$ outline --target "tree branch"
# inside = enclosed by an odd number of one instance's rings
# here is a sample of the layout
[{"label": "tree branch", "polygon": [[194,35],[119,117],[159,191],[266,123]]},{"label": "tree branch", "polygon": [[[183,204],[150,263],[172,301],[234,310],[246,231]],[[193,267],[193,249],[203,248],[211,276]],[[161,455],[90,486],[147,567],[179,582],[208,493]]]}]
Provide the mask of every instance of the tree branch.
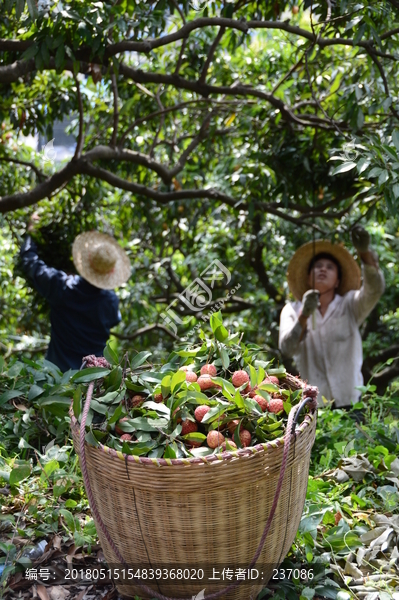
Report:
[{"label": "tree branch", "polygon": [[[147,73],[129,66],[122,64],[120,68],[121,73],[131,78],[133,81],[141,83],[151,83],[171,85],[176,88],[185,89],[206,97],[212,94],[243,97],[251,96],[259,98],[268,102],[282,113],[283,118],[287,120],[302,126],[314,126],[314,123],[303,118],[299,118],[283,101],[273,96],[273,95],[251,87],[239,84],[234,86],[216,86],[194,81],[187,80],[179,76],[157,73]],[[323,121],[321,118],[319,121],[319,127],[326,129],[332,129],[331,123],[331,119]]]},{"label": "tree branch", "polygon": [[116,76],[113,71],[111,74],[111,83],[113,94],[114,109],[113,112],[113,129],[110,147],[115,148],[117,144],[118,120],[119,120],[118,101],[118,90]]},{"label": "tree branch", "polygon": [[0,161],[7,162],[16,163],[14,164],[19,164],[30,167],[33,170],[37,176],[39,180],[42,180],[46,178],[45,174],[41,171],[32,163],[25,161],[9,157],[4,156],[0,156]]},{"label": "tree branch", "polygon": [[78,160],[70,162],[58,172],[43,182],[39,184],[33,189],[27,192],[14,194],[6,196],[0,197],[0,213],[4,213],[35,204],[36,203],[46,197],[50,196],[64,184],[71,180],[79,171],[80,164]]},{"label": "tree branch", "polygon": [[399,121],[399,114],[393,106],[393,99],[390,95],[389,88],[385,73],[383,68],[375,53],[371,47],[367,51],[369,56],[377,67],[380,73],[383,82],[384,88],[387,98],[391,98],[392,102],[389,108],[392,115]]},{"label": "tree branch", "polygon": [[225,31],[225,27],[220,27],[217,36],[212,44],[207,57],[201,73],[199,79],[199,83],[205,83],[208,70],[212,60],[217,47]]},{"label": "tree branch", "polygon": [[136,330],[136,331],[131,334],[121,334],[111,331],[110,330],[110,334],[118,339],[125,340],[133,340],[154,330],[160,330],[169,335],[173,339],[178,341],[179,339],[175,334],[164,325],[155,323],[155,324],[148,325]]},{"label": "tree branch", "polygon": [[79,130],[76,148],[74,153],[73,160],[76,160],[80,158],[82,152],[84,139],[83,135],[84,121],[83,103],[81,94],[80,89],[80,85],[76,75],[73,74],[77,90],[77,94],[79,117]]},{"label": "tree branch", "polygon": [[157,173],[162,179],[165,184],[170,183],[174,175],[165,167],[145,154],[127,149],[111,148],[108,146],[100,145],[84,154],[83,158],[87,161],[104,160],[116,160],[129,162],[143,166]]}]

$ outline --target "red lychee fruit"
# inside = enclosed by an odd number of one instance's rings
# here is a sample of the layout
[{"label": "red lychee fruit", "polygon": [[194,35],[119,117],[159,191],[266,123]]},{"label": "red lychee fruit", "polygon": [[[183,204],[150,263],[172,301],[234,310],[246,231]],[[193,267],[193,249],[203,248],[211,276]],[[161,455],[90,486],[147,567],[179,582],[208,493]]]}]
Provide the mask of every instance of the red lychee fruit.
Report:
[{"label": "red lychee fruit", "polygon": [[223,451],[229,450],[226,446],[226,442],[228,442],[229,446],[236,449],[237,447],[237,446],[234,441],[230,439],[226,439],[225,442],[222,443],[221,447]]},{"label": "red lychee fruit", "polygon": [[242,429],[239,434],[240,439],[241,443],[244,448],[251,445],[251,434],[248,430],[244,429]]},{"label": "red lychee fruit", "polygon": [[140,405],[144,403],[145,397],[139,394],[137,394],[132,397],[129,402],[129,406],[132,408],[142,406]]},{"label": "red lychee fruit", "polygon": [[267,400],[263,398],[263,397],[259,395],[255,395],[253,398],[258,404],[264,413],[267,410],[268,404]]},{"label": "red lychee fruit", "polygon": [[200,405],[195,409],[194,414],[195,418],[198,422],[202,422],[202,420],[207,412],[209,412],[210,408],[209,406],[204,405]]},{"label": "red lychee fruit", "polygon": [[239,387],[243,385],[244,383],[248,383],[249,381],[249,376],[247,372],[243,370],[239,370],[239,371],[234,372],[232,376],[232,382],[235,387]]},{"label": "red lychee fruit", "polygon": [[120,436],[120,440],[123,442],[124,441],[128,441],[126,442],[132,441],[133,438],[131,434],[127,433],[124,433],[124,434]]},{"label": "red lychee fruit", "polygon": [[163,401],[163,397],[162,393],[158,393],[154,394],[154,401],[158,403],[164,402]]},{"label": "red lychee fruit", "polygon": [[185,444],[190,447],[199,447],[202,445],[202,441],[196,440],[185,440]]},{"label": "red lychee fruit", "polygon": [[269,402],[267,407],[268,411],[276,414],[282,411],[284,407],[283,406],[283,400],[280,398],[272,398]]},{"label": "red lychee fruit", "polygon": [[207,364],[203,366],[202,366],[200,371],[201,375],[205,375],[207,374],[213,377],[214,377],[217,375],[217,371],[216,367],[212,364]]},{"label": "red lychee fruit", "polygon": [[215,430],[212,430],[208,433],[207,438],[207,443],[209,447],[213,449],[218,447],[219,446],[223,443],[225,439],[223,435],[219,432]]},{"label": "red lychee fruit", "polygon": [[124,422],[128,420],[128,418],[127,416],[120,419],[115,426],[115,431],[118,435],[122,435],[125,433],[123,429],[121,429],[118,425],[118,423],[120,423]]},{"label": "red lychee fruit", "polygon": [[254,398],[257,394],[257,386],[255,386],[249,393],[249,397]]},{"label": "red lychee fruit", "polygon": [[279,379],[275,376],[267,376],[262,382],[262,384],[270,384],[279,385]]},{"label": "red lychee fruit", "polygon": [[292,14],[296,15],[296,13],[297,15],[299,11],[299,7],[295,5],[295,6],[292,7]]},{"label": "red lychee fruit", "polygon": [[237,427],[239,423],[239,421],[238,419],[234,419],[227,424],[227,428],[230,434],[233,435],[235,430]]},{"label": "red lychee fruit", "polygon": [[198,378],[197,383],[199,384],[201,391],[202,391],[215,387],[215,385],[212,381],[210,375],[202,375]]},{"label": "red lychee fruit", "polygon": [[198,427],[196,423],[187,419],[182,422],[182,428],[181,435],[184,435],[198,431]]},{"label": "red lychee fruit", "polygon": [[191,382],[196,382],[197,380],[197,375],[192,371],[188,370],[187,372],[186,370],[186,381]]}]

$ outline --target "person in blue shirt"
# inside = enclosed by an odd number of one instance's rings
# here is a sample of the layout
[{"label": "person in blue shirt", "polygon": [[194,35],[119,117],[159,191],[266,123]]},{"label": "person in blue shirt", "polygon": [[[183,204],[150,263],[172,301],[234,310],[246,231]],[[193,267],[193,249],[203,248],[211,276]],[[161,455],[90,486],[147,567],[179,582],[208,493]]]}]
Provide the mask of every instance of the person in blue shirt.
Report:
[{"label": "person in blue shirt", "polygon": [[102,356],[111,328],[117,325],[122,319],[118,308],[119,300],[113,289],[127,281],[131,271],[129,258],[113,237],[94,231],[79,234],[73,244],[72,252],[74,265],[79,275],[71,275],[49,266],[39,257],[36,244],[28,234],[20,251],[21,267],[31,284],[48,302],[50,306],[51,338],[46,357],[64,372],[70,369],[80,369],[82,362],[82,358],[87,355]]}]

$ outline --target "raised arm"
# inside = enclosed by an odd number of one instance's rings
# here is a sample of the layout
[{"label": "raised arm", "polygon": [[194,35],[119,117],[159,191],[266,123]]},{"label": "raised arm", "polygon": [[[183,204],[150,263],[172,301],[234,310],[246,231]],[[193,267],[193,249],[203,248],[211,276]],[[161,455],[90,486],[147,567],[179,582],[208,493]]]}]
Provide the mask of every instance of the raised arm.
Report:
[{"label": "raised arm", "polygon": [[64,289],[66,280],[68,276],[62,271],[47,266],[44,261],[39,258],[36,244],[28,234],[20,251],[20,260],[22,269],[29,279],[33,287],[46,299],[51,303],[56,302],[62,290]]},{"label": "raised arm", "polygon": [[357,323],[360,325],[376,305],[383,293],[385,288],[385,282],[383,274],[379,267],[378,257],[375,251],[370,248],[370,236],[366,230],[358,226],[352,232],[352,240],[355,247],[362,262],[363,282],[362,287],[353,295],[353,309]]}]

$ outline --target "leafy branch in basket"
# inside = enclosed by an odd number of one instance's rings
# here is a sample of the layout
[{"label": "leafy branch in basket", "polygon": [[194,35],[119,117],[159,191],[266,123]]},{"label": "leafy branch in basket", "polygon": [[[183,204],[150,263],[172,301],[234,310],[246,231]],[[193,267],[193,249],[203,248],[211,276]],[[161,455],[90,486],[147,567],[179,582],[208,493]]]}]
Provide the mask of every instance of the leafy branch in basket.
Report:
[{"label": "leafy branch in basket", "polygon": [[74,395],[73,410],[75,418],[80,419],[84,386],[91,381],[97,381],[86,423],[86,441],[94,446],[99,442],[125,454],[155,458],[177,458],[208,455],[223,451],[232,451],[276,439],[284,435],[288,414],[293,406],[301,400],[303,395],[303,382],[287,373],[283,367],[273,368],[271,362],[263,359],[262,348],[252,344],[245,345],[240,338],[240,333],[230,333],[224,326],[219,312],[211,316],[211,336],[200,330],[198,344],[172,353],[165,364],[156,366],[149,363],[150,352],[140,352],[129,364],[125,357],[120,359],[108,346],[104,354],[109,363],[106,367],[90,367],[74,375],[72,379],[77,385]]}]

